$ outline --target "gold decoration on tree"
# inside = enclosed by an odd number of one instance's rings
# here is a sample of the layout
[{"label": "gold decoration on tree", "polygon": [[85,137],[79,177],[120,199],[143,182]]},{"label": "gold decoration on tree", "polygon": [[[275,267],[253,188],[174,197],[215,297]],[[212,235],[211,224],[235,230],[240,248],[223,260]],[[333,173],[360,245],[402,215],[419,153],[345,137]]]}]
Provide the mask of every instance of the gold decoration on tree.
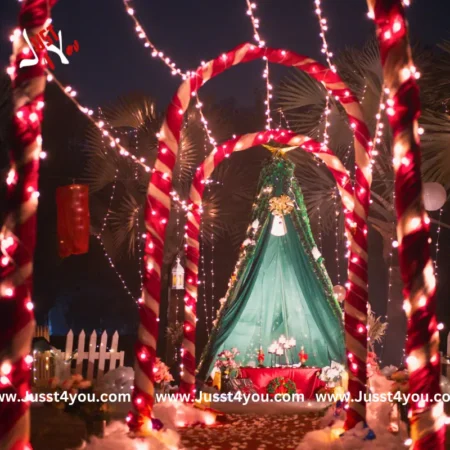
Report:
[{"label": "gold decoration on tree", "polygon": [[294,207],[294,203],[289,196],[283,194],[279,197],[274,197],[270,199],[269,204],[270,210],[274,216],[281,216],[290,214]]}]

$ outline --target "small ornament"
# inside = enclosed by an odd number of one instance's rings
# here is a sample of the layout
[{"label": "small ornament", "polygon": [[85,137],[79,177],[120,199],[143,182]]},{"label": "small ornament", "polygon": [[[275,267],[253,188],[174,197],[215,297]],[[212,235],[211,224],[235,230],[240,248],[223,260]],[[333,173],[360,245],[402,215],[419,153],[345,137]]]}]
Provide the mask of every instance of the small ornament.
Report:
[{"label": "small ornament", "polygon": [[276,215],[281,216],[290,214],[294,207],[294,204],[290,197],[284,194],[279,197],[274,197],[270,199],[269,203],[269,207],[272,214],[276,216]]},{"label": "small ornament", "polygon": [[423,198],[425,209],[428,211],[435,211],[440,209],[445,203],[447,199],[447,194],[445,188],[440,184],[436,182],[428,182],[423,184]]},{"label": "small ornament", "polygon": [[340,304],[341,303],[345,300],[346,294],[346,288],[340,285],[337,285],[333,287],[333,294]]},{"label": "small ornament", "polygon": [[322,256],[320,252],[317,247],[314,247],[312,250],[312,254],[315,260],[320,260],[318,259]]},{"label": "small ornament", "polygon": [[265,356],[261,345],[260,348],[258,352],[257,358],[259,363],[259,366],[263,367],[264,365]]},{"label": "small ornament", "polygon": [[251,226],[254,230],[257,230],[259,226],[259,220],[257,219],[254,221],[253,222]]},{"label": "small ornament", "polygon": [[299,356],[300,363],[303,364],[308,360],[308,354],[304,352],[304,347],[302,346],[298,356]]},{"label": "small ornament", "polygon": [[180,258],[178,257],[176,261],[176,263],[172,269],[172,289],[175,290],[183,290],[184,288],[184,276],[185,272],[183,267],[181,266],[180,262]]}]

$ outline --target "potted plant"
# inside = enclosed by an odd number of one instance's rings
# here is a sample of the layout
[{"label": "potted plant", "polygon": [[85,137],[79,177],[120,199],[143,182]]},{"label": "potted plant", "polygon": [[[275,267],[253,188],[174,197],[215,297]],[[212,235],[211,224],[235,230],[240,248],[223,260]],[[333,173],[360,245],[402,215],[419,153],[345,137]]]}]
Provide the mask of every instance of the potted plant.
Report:
[{"label": "potted plant", "polygon": [[327,366],[323,368],[319,377],[320,380],[325,382],[327,386],[326,387],[328,391],[334,391],[335,387],[339,386],[341,385],[342,377],[345,372],[345,368],[342,364],[332,361],[330,366]]},{"label": "potted plant", "polygon": [[225,350],[218,354],[217,359],[215,363],[215,367],[220,370],[222,379],[221,387],[224,392],[230,390],[230,378],[234,378],[238,376],[240,364],[236,362],[235,358],[240,354],[237,348],[233,348],[230,350]]}]

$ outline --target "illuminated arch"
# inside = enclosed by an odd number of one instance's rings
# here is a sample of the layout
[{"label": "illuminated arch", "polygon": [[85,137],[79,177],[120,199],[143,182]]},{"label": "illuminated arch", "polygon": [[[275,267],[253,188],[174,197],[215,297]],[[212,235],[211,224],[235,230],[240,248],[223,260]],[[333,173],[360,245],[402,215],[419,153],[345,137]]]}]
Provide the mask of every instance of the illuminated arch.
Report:
[{"label": "illuminated arch", "polygon": [[206,182],[219,164],[233,152],[244,151],[253,147],[273,141],[290,146],[286,151],[299,147],[306,151],[315,155],[324,162],[334,177],[341,196],[345,218],[345,227],[348,240],[352,240],[353,227],[354,195],[350,175],[338,157],[328,148],[306,136],[298,134],[288,130],[280,130],[276,130],[247,134],[234,138],[220,145],[212,151],[197,169],[191,187],[189,198],[187,220],[187,244],[185,278],[185,314],[182,363],[183,365],[182,390],[189,393],[195,387],[195,346],[197,313],[196,308],[196,301],[198,294],[198,275],[200,251],[199,235],[202,217],[202,201]]},{"label": "illuminated arch", "polygon": [[[204,83],[233,66],[265,57],[270,62],[297,68],[324,84],[329,93],[338,99],[347,113],[351,127],[354,131],[355,161],[356,165],[353,220],[355,224],[350,250],[348,291],[345,306],[346,345],[350,370],[349,391],[354,400],[366,390],[367,322],[368,279],[367,274],[367,218],[369,206],[371,177],[370,156],[370,136],[357,98],[335,72],[311,59],[287,50],[257,47],[249,43],[245,43],[198,68],[182,83],[168,108],[165,120],[160,131],[158,156],[154,166],[149,186],[145,215],[147,234],[144,259],[144,283],[142,301],[140,307],[140,322],[136,352],[135,388],[133,392],[133,403],[138,415],[134,418],[139,422],[150,416],[153,403],[152,367],[156,351],[161,284],[161,272],[166,230],[170,212],[170,197],[173,170],[177,157],[182,120],[191,98]],[[365,403],[352,401],[347,415],[350,426],[365,419]]]}]

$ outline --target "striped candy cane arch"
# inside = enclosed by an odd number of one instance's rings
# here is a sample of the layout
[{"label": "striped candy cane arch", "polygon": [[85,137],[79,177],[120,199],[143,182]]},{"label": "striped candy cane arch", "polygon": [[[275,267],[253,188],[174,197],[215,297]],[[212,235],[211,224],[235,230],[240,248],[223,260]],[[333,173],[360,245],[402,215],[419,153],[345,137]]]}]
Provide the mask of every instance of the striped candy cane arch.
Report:
[{"label": "striped candy cane arch", "polygon": [[433,449],[440,450],[445,448],[445,416],[442,402],[435,397],[440,393],[440,368],[439,335],[436,317],[436,281],[430,251],[429,241],[430,237],[429,228],[430,220],[424,208],[422,197],[420,142],[418,130],[418,120],[420,113],[419,89],[415,80],[416,70],[413,63],[408,37],[408,27],[403,6],[400,0],[368,0],[370,14],[375,20],[383,68],[385,84],[389,91],[389,96],[387,113],[393,133],[393,146],[397,220],[397,231],[399,246],[399,259],[404,288],[404,308],[408,318],[407,361],[410,374],[409,393],[429,400],[411,401],[411,434],[414,449]]},{"label": "striped candy cane arch", "polygon": [[[10,133],[11,138],[10,169],[7,178],[7,203],[3,211],[4,219],[0,233],[0,391],[2,395],[14,394],[23,400],[30,389],[31,366],[33,359],[31,355],[31,343],[34,331],[33,305],[31,301],[32,285],[33,260],[36,238],[36,213],[38,202],[38,189],[39,155],[42,147],[41,126],[43,115],[45,80],[45,69],[44,52],[38,51],[38,64],[28,67],[20,68],[20,61],[30,58],[28,46],[23,37],[17,34],[13,46],[13,53],[9,70],[12,79],[14,112]],[[18,401],[14,402],[0,401],[0,449],[29,449],[29,401]],[[50,9],[56,0],[28,0],[22,4],[19,17],[19,24],[22,32],[25,28],[30,36],[38,34],[43,28],[50,15]]]},{"label": "striped candy cane arch", "polygon": [[290,146],[290,150],[299,147],[310,153],[314,154],[324,162],[334,177],[341,195],[345,218],[345,226],[347,238],[351,242],[353,238],[353,230],[354,192],[350,175],[337,156],[322,144],[315,141],[305,135],[298,135],[290,130],[273,130],[243,135],[232,139],[214,149],[197,169],[191,187],[188,206],[189,210],[187,216],[187,243],[185,281],[186,290],[185,303],[185,320],[182,361],[183,367],[182,390],[192,394],[195,387],[195,376],[196,362],[194,357],[195,353],[196,309],[196,301],[198,293],[198,275],[200,252],[199,236],[202,217],[202,201],[206,182],[219,164],[232,153],[241,151],[273,141]]},{"label": "striped candy cane arch", "polygon": [[[140,325],[135,349],[136,353],[135,388],[133,394],[135,413],[129,416],[128,420],[132,429],[140,429],[145,422],[149,423],[154,399],[153,366],[157,343],[161,284],[161,270],[166,230],[170,211],[170,192],[172,188],[172,173],[176,161],[183,117],[191,98],[204,83],[233,66],[265,57],[269,62],[297,68],[322,83],[328,91],[340,101],[347,114],[354,133],[355,163],[354,223],[350,251],[349,277],[345,311],[346,335],[350,371],[349,384],[350,395],[355,399],[366,389],[367,319],[368,282],[367,275],[367,218],[369,206],[371,178],[370,160],[371,156],[370,137],[358,100],[336,73],[312,59],[283,49],[261,48],[249,43],[245,43],[198,68],[182,83],[168,108],[165,120],[160,131],[158,156],[153,169],[149,185],[145,216],[147,235],[144,258],[144,286],[140,309]],[[349,429],[365,418],[365,402],[350,402],[346,424]]]}]

